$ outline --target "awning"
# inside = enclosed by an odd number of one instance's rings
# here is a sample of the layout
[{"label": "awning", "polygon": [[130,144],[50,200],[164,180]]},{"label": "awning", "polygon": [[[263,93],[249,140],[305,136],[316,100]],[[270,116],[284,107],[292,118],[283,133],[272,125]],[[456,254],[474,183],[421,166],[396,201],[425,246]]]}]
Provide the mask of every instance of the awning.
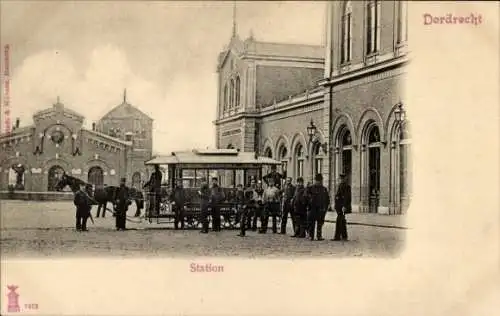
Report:
[{"label": "awning", "polygon": [[180,165],[184,168],[194,168],[217,169],[227,168],[227,169],[250,168],[257,168],[263,165],[278,165],[282,163],[268,157],[256,156],[254,152],[239,152],[235,150],[222,149],[220,150],[214,149],[216,150],[202,150],[182,151],[174,152],[170,155],[162,156],[158,156],[144,163],[147,165]]}]

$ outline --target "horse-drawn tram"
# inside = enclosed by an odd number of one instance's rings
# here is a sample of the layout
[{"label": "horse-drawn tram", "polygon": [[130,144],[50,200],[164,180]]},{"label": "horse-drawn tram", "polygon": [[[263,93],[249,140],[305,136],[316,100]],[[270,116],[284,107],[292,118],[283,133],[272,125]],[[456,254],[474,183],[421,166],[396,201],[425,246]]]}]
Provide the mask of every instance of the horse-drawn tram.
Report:
[{"label": "horse-drawn tram", "polygon": [[211,179],[216,178],[224,194],[224,199],[216,205],[219,206],[222,226],[226,228],[234,228],[238,221],[237,215],[238,213],[236,200],[234,199],[236,187],[240,184],[244,187],[250,184],[251,179],[260,180],[263,173],[273,165],[280,165],[279,161],[266,157],[258,156],[252,152],[242,152],[232,149],[217,149],[213,150],[199,150],[172,152],[169,156],[159,156],[144,163],[148,165],[158,165],[166,169],[166,181],[168,189],[161,189],[160,207],[155,207],[156,202],[155,193],[150,190],[146,194],[146,218],[151,224],[154,220],[158,223],[172,223],[175,219],[170,193],[181,179],[185,195],[184,212],[184,221],[187,227],[193,228],[200,226],[201,206],[200,190],[203,184],[210,185]]}]

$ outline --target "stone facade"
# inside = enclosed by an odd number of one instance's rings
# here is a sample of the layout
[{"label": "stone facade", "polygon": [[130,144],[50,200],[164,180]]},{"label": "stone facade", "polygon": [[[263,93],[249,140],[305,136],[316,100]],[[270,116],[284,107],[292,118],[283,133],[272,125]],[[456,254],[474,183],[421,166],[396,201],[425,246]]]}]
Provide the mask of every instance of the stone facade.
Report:
[{"label": "stone facade", "polygon": [[[242,42],[234,35],[228,47],[219,57],[219,93],[216,126],[216,143],[218,148],[234,147],[246,151],[254,151],[281,161],[289,176],[295,179],[300,176],[311,182],[315,173],[322,173],[333,197],[340,173],[346,173],[352,186],[354,211],[396,214],[405,213],[411,194],[411,172],[409,122],[395,119],[401,111],[399,105],[404,103],[405,66],[410,58],[407,49],[407,14],[406,1],[332,1],[327,3],[326,36],[326,47],[320,47],[278,44],[257,42],[251,38]],[[306,128],[312,120],[317,129],[315,135],[310,139]],[[240,87],[231,86],[230,80],[240,76]]]},{"label": "stone facade", "polygon": [[89,130],[83,127],[84,117],[68,108],[58,101],[51,108],[35,113],[33,117],[34,125],[25,127],[17,126],[12,132],[0,135],[0,190],[7,190],[10,184],[16,186],[16,190],[35,192],[53,191],[58,178],[63,171],[94,185],[118,185],[120,178],[125,177],[130,185],[139,186],[149,175],[143,162],[151,158],[152,119],[129,104],[125,101],[107,114]]}]

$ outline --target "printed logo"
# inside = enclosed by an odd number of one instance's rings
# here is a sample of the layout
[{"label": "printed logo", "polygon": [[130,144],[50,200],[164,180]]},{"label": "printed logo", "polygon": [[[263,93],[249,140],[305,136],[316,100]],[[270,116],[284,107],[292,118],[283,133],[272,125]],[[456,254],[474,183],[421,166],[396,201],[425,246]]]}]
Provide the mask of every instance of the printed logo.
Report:
[{"label": "printed logo", "polygon": [[19,294],[15,290],[19,287],[15,285],[8,285],[7,287],[9,291],[7,295],[8,299],[8,309],[7,309],[9,313],[20,312],[19,299]]}]

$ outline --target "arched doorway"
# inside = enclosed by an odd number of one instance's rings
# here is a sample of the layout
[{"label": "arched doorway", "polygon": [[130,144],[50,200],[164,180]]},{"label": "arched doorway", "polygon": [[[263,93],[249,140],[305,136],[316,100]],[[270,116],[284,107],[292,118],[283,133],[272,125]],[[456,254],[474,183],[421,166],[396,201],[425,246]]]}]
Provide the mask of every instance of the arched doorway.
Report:
[{"label": "arched doorway", "polygon": [[94,187],[102,187],[104,183],[104,173],[102,168],[98,166],[94,166],[89,169],[88,174],[88,183],[92,184]]},{"label": "arched doorway", "polygon": [[58,183],[65,171],[62,167],[58,165],[54,165],[49,169],[48,174],[48,191],[56,191],[56,184]]},{"label": "arched doorway", "polygon": [[377,213],[378,211],[380,191],[380,165],[381,145],[379,127],[373,121],[368,123],[364,133],[362,149],[363,160],[363,202],[364,206],[368,206],[368,212],[373,213]]},{"label": "arched doorway", "polygon": [[352,170],[352,149],[353,151],[352,142],[352,137],[350,132],[346,125],[343,125],[339,130],[337,134],[336,141],[336,151],[335,149],[336,157],[336,167],[337,175],[344,174],[347,176],[347,180],[351,182]]},{"label": "arched doorway", "polygon": [[26,167],[22,164],[13,164],[10,169],[9,172],[9,186],[13,186],[15,190],[24,190],[25,188],[25,179],[24,175],[26,170]]},{"label": "arched doorway", "polygon": [[139,172],[135,172],[132,177],[132,187],[133,187],[137,189],[141,189],[141,173]]}]

